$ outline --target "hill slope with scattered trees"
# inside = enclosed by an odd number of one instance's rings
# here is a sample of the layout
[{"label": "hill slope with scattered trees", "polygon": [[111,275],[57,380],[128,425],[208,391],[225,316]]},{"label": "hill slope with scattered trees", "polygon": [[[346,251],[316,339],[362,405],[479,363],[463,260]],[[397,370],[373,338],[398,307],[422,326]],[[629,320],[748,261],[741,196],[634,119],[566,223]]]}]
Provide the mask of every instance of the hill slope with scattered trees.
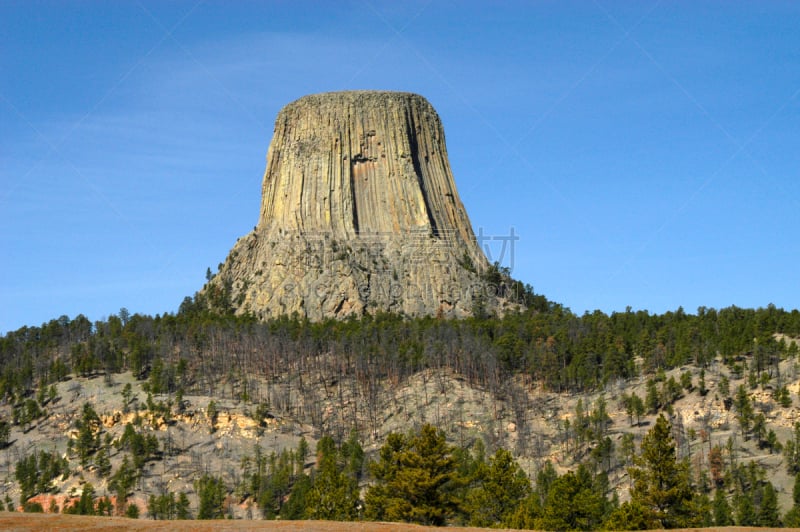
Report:
[{"label": "hill slope with scattered trees", "polygon": [[800,524],[795,477],[800,470],[798,347],[800,313],[773,307],[679,310],[655,316],[645,311],[578,315],[533,293],[529,311],[459,320],[380,315],[316,323],[286,317],[263,323],[249,317],[209,312],[206,302],[186,298],[178,313],[144,317],[124,310],[94,324],[82,316],[53,320],[39,327],[25,327],[0,337],[0,444],[3,455],[3,508],[164,518],[394,519],[431,525],[462,524],[553,529],[641,528],[725,525],[774,526]]}]

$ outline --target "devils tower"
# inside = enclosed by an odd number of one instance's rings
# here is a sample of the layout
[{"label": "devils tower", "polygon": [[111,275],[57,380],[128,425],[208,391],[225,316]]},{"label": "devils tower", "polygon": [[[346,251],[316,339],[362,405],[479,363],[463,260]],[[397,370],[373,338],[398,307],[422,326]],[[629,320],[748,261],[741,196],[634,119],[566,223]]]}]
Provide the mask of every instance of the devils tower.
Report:
[{"label": "devils tower", "polygon": [[296,313],[314,320],[386,311],[416,316],[425,315],[456,317],[469,316],[478,297],[491,306],[497,303],[481,281],[489,265],[479,247],[457,190],[448,160],[442,124],[432,105],[420,95],[399,92],[349,91],[305,96],[287,105],[279,112],[267,157],[258,224],[251,233],[238,240],[218,273],[202,291],[208,295],[221,294],[236,313],[251,313],[262,319]]}]

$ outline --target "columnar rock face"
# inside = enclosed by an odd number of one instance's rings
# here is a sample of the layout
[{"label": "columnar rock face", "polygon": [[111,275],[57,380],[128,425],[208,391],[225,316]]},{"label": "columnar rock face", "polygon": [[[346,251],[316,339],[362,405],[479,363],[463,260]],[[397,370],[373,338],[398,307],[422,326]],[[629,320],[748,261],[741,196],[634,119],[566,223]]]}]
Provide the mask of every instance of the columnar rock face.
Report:
[{"label": "columnar rock face", "polygon": [[397,92],[355,91],[306,96],[282,108],[277,118],[263,182],[260,218],[253,232],[238,241],[218,273],[204,291],[224,292],[238,313],[249,312],[263,318],[295,313],[316,320],[381,310],[416,315],[469,316],[477,298],[490,307],[496,303],[480,279],[489,264],[477,244],[467,214],[459,198],[448,162],[442,125],[433,107],[422,96]]}]

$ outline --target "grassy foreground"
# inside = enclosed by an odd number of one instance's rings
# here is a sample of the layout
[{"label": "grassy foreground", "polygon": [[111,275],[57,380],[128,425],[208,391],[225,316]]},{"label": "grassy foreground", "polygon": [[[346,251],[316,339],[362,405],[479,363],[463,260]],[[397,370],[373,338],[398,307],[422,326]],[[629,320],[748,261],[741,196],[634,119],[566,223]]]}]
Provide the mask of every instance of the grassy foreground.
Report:
[{"label": "grassy foreground", "polygon": [[[161,521],[141,519],[136,520],[119,517],[106,517],[53,514],[31,514],[8,512],[0,512],[0,530],[11,531],[73,531],[82,530],[101,531],[124,530],[168,530],[174,532],[212,530],[265,530],[288,531],[332,532],[343,531],[376,531],[385,532],[445,530],[444,528],[428,527],[403,523],[308,521],[209,520]],[[769,529],[754,527],[713,527],[698,529],[674,529],[674,532],[688,531],[719,532],[747,532]],[[477,528],[455,527],[446,527],[446,530],[461,531],[491,530]],[[799,529],[786,528],[781,530],[790,531]]]}]

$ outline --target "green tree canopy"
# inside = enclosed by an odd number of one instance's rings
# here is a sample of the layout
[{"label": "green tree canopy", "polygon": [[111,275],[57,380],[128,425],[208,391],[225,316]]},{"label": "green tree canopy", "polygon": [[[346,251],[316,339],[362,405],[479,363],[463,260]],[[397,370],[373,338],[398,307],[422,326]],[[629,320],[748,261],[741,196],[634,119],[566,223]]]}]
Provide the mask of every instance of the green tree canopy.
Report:
[{"label": "green tree canopy", "polygon": [[205,474],[196,482],[196,489],[199,498],[198,519],[220,519],[224,518],[224,506],[227,493],[227,488],[220,478]]},{"label": "green tree canopy", "polygon": [[367,490],[365,498],[367,518],[379,520],[401,521],[438,526],[446,524],[448,519],[458,508],[458,500],[455,493],[460,483],[452,447],[446,443],[445,434],[427,423],[416,433],[405,435],[394,433],[390,434],[380,452],[379,460],[370,464],[370,471],[376,482]]},{"label": "green tree canopy", "polygon": [[536,527],[547,530],[597,530],[605,518],[607,513],[610,508],[601,485],[597,483],[585,466],[581,465],[575,472],[570,471],[556,479],[550,488],[542,511],[542,515],[536,522]]},{"label": "green tree canopy", "polygon": [[524,472],[508,450],[500,449],[489,459],[489,463],[482,463],[477,470],[478,485],[467,493],[464,509],[469,516],[469,521],[472,526],[485,527],[498,526],[510,526],[511,517],[524,499],[531,494],[531,484]]},{"label": "green tree canopy", "polygon": [[717,489],[712,503],[713,520],[715,525],[719,527],[733,525],[732,511],[724,492],[723,489]]},{"label": "green tree canopy", "polygon": [[330,436],[325,436],[317,443],[318,469],[312,480],[311,487],[305,495],[306,505],[306,514],[307,518],[345,521],[354,519],[358,516],[359,508],[358,480],[355,470],[360,471],[360,461],[364,455],[357,440],[348,440],[348,444],[338,448]]},{"label": "green tree canopy", "polygon": [[671,433],[671,426],[663,415],[659,415],[653,428],[644,436],[641,446],[641,454],[636,460],[637,466],[630,469],[633,486],[631,492],[631,500],[645,510],[645,520],[658,523],[660,528],[673,528],[699,526],[702,521],[702,516],[698,511],[690,479],[688,464],[677,460],[675,443]]}]

